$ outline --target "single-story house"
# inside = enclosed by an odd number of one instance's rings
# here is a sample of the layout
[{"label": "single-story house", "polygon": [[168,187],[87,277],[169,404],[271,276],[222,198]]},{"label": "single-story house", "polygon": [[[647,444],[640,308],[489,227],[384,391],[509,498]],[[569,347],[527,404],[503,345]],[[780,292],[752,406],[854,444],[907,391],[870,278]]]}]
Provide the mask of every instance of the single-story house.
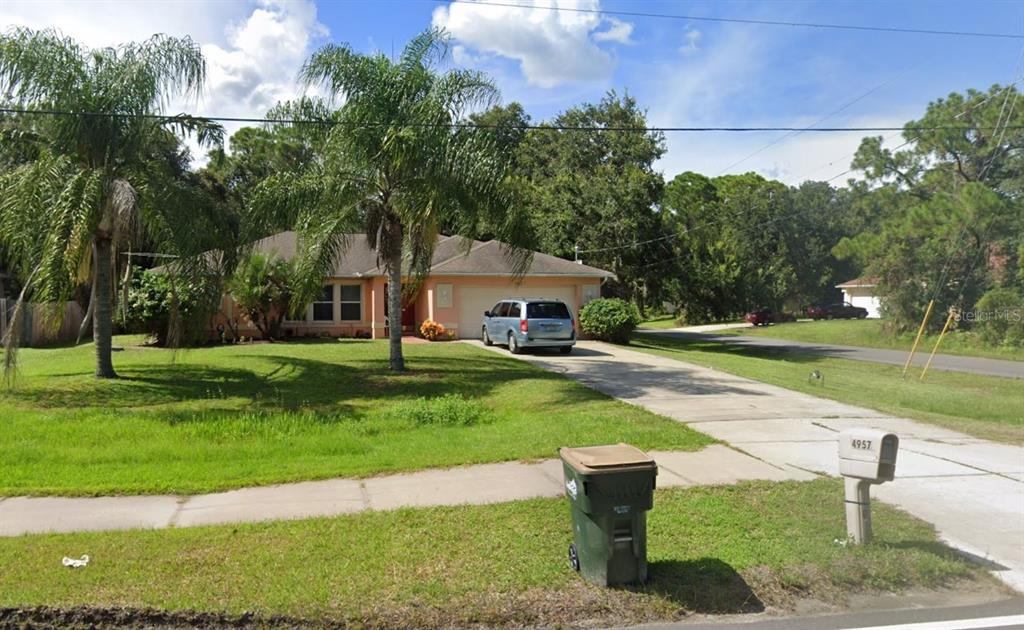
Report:
[{"label": "single-story house", "polygon": [[880,301],[875,292],[878,279],[870,277],[860,277],[834,286],[842,290],[844,301],[867,310],[869,318],[881,318]]},{"label": "single-story house", "polygon": [[[478,338],[481,334],[483,313],[500,300],[510,297],[535,297],[563,300],[576,315],[584,304],[599,297],[602,282],[615,276],[611,272],[538,252],[534,253],[529,267],[516,283],[513,266],[506,256],[506,246],[498,241],[468,241],[462,237],[440,236],[437,241],[431,267],[417,294],[406,301],[401,316],[402,332],[413,334],[426,319],[436,321],[460,338]],[[308,306],[302,319],[285,319],[282,326],[285,335],[366,336],[382,339],[387,336],[388,319],[386,293],[388,279],[383,265],[363,234],[351,234],[344,254],[335,262],[333,274],[326,281],[321,296]],[[299,244],[296,232],[286,231],[263,239],[255,244],[256,251],[290,260],[296,256]],[[227,298],[224,314],[239,320],[241,334],[256,334]]]}]

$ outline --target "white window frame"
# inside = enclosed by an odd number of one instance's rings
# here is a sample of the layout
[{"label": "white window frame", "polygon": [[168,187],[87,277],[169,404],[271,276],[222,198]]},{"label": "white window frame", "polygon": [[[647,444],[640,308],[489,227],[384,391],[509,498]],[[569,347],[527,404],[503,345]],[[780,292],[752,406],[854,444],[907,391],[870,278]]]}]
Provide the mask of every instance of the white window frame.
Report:
[{"label": "white window frame", "polygon": [[[338,316],[338,320],[345,323],[356,322],[360,322],[364,321],[364,312],[363,287],[362,283],[343,283],[335,286],[339,287],[336,291],[338,304],[337,308]],[[359,308],[359,319],[344,319],[342,313],[342,304],[358,304]],[[358,300],[354,301],[350,300],[343,300],[343,292],[341,287],[347,287],[354,286],[358,288],[359,294]]]}]

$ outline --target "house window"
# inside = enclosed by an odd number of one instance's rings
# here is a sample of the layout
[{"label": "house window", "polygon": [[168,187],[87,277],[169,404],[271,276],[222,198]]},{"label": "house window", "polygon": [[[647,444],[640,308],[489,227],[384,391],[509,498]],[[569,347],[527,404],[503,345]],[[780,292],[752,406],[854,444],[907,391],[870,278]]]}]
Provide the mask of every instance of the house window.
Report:
[{"label": "house window", "polygon": [[340,310],[341,320],[346,321],[362,321],[361,308],[361,303],[362,289],[361,285],[341,285],[340,290]]},{"label": "house window", "polygon": [[328,285],[323,287],[322,293],[312,304],[312,319],[316,322],[329,322],[334,321],[334,285]]}]

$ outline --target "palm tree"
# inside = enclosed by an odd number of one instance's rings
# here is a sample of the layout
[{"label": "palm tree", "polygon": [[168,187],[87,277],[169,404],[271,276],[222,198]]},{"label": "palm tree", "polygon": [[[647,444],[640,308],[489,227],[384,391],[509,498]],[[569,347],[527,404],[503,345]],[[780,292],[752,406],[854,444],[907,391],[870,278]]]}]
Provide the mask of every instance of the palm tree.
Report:
[{"label": "palm tree", "polygon": [[[484,133],[461,123],[471,108],[494,105],[499,92],[484,74],[461,69],[439,73],[434,67],[448,57],[448,37],[439,30],[428,30],[412,40],[394,62],[383,54],[359,55],[346,45],[326,45],[311,56],[300,73],[306,85],[321,85],[345,104],[326,121],[332,126],[323,148],[323,160],[315,172],[269,178],[255,198],[267,208],[295,207],[296,228],[303,243],[296,271],[298,280],[292,309],[301,309],[320,289],[335,260],[346,248],[345,234],[362,230],[388,273],[390,368],[396,372],[404,371],[400,321],[404,275],[410,280],[406,290],[413,291],[429,270],[440,225],[454,225],[462,236],[478,234],[483,226],[514,245],[526,235],[524,214],[517,212],[507,185],[508,157],[499,151],[493,133]],[[528,260],[526,249],[510,246],[506,255],[523,269]]]},{"label": "palm tree", "polygon": [[[35,157],[0,174],[0,245],[25,281],[15,316],[19,317],[26,295],[35,301],[64,303],[80,282],[92,282],[91,310],[98,379],[116,377],[111,355],[114,289],[119,251],[145,232],[154,242],[187,232],[178,219],[169,219],[176,190],[165,155],[167,146],[177,147],[176,133],[193,133],[201,144],[221,142],[222,127],[208,120],[185,115],[166,116],[161,113],[172,97],[197,95],[205,78],[205,63],[199,47],[190,39],[156,35],[145,41],[112,48],[88,49],[51,30],[14,29],[0,37],[0,96],[20,124],[19,141],[35,145]],[[7,334],[5,365],[11,366],[19,335]]]}]

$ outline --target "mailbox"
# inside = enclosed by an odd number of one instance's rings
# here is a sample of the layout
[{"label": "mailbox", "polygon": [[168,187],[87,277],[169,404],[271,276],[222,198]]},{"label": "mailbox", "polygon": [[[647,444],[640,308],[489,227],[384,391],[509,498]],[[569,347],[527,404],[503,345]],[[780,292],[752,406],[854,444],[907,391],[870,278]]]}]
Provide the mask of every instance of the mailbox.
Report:
[{"label": "mailbox", "polygon": [[853,429],[841,432],[839,440],[839,470],[841,475],[880,483],[893,480],[895,475],[895,467],[899,441],[896,435],[879,430],[869,429]]},{"label": "mailbox", "polygon": [[845,479],[845,502],[848,536],[856,544],[868,543],[872,536],[872,528],[870,506],[870,485],[894,480],[899,442],[898,436],[878,429],[857,428],[841,432],[839,438],[839,472]]}]

